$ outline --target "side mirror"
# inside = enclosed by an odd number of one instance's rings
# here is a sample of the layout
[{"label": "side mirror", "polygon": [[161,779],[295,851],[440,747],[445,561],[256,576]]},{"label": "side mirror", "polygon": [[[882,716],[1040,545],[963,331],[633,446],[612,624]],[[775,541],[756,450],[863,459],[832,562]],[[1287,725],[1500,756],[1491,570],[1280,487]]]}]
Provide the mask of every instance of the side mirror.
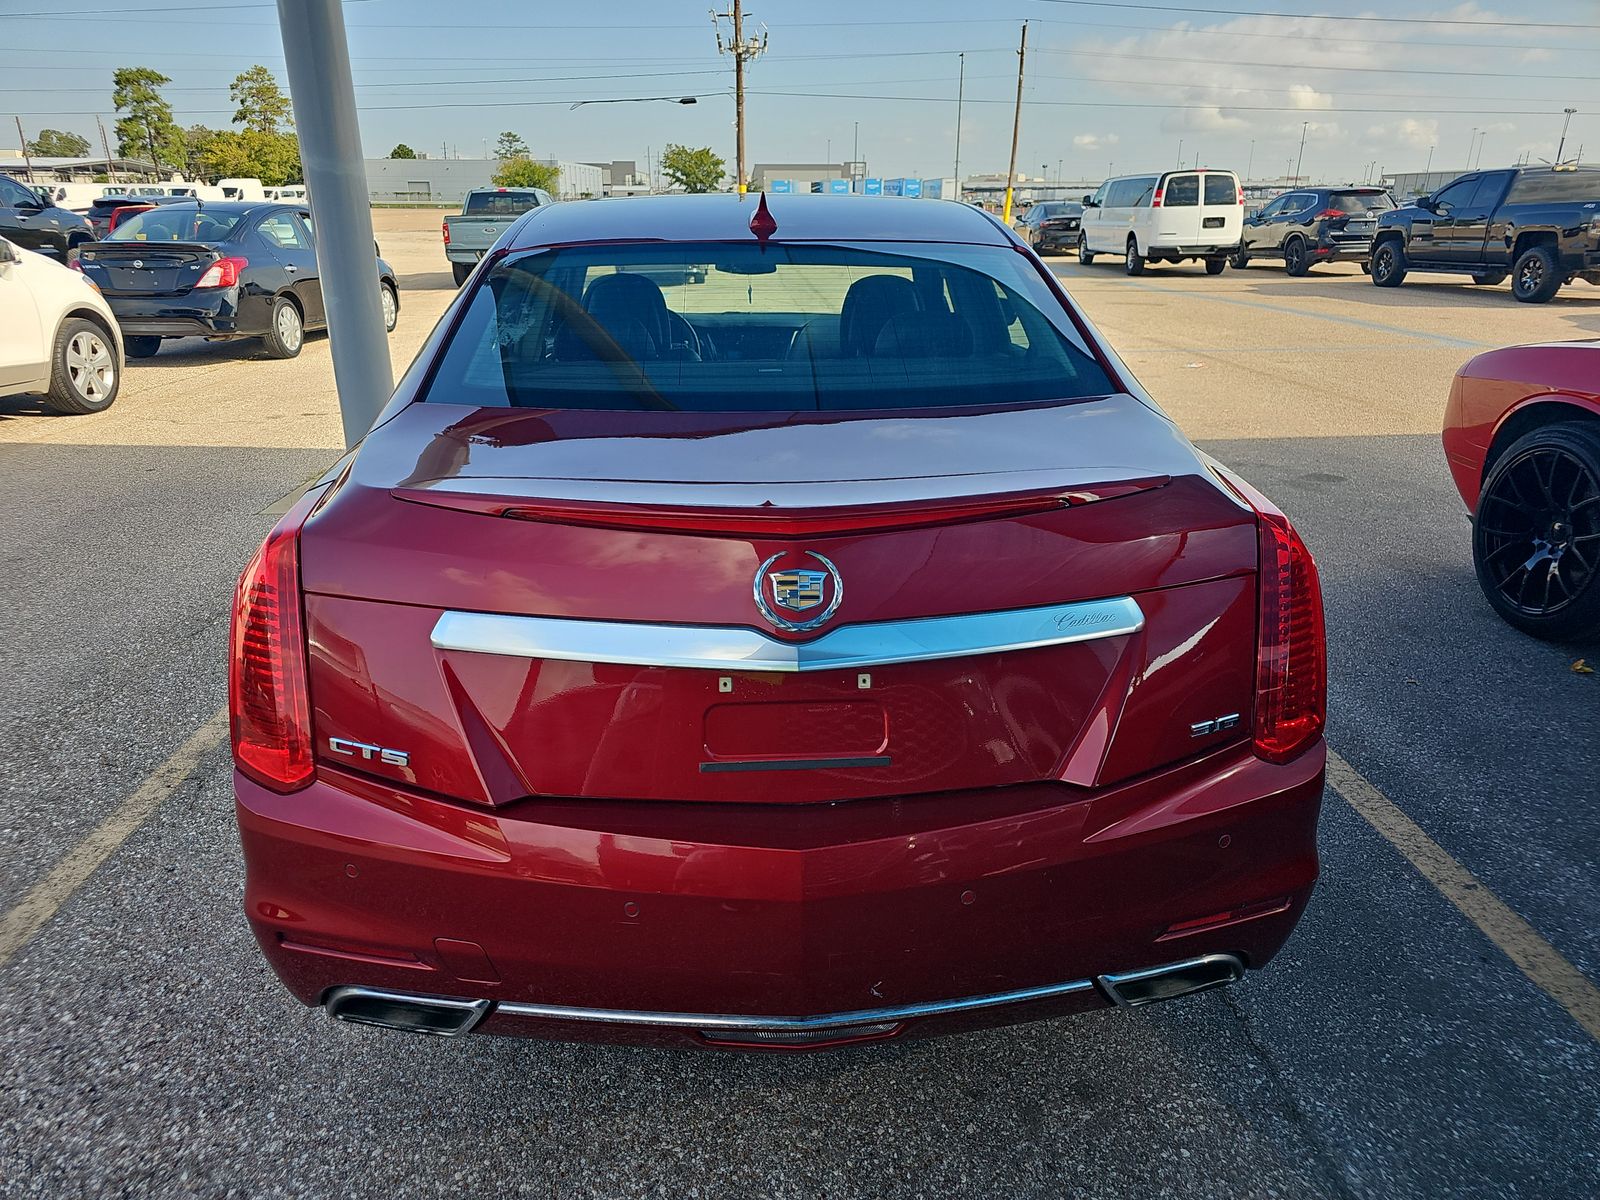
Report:
[{"label": "side mirror", "polygon": [[1091,194],[1085,194],[1082,198],[1082,202],[1085,208],[1093,207],[1097,207],[1096,202]]},{"label": "side mirror", "polygon": [[1437,213],[1439,211],[1436,203],[1432,197],[1424,196],[1419,198],[1416,202],[1417,207],[1426,211]]},{"label": "side mirror", "polygon": [[15,264],[21,262],[20,253],[9,241],[0,238],[0,264]]}]

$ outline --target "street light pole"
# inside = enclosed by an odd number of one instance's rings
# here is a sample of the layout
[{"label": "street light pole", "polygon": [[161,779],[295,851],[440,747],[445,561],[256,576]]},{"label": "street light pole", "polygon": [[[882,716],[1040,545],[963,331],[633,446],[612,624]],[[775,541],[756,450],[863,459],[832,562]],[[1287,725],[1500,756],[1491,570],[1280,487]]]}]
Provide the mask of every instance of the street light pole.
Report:
[{"label": "street light pole", "polygon": [[1253,155],[1256,142],[1254,138],[1250,142],[1249,155],[1247,161],[1247,169],[1245,175],[1245,181],[1248,182],[1251,175],[1251,168],[1253,165]]},{"label": "street light pole", "polygon": [[1571,117],[1578,111],[1574,108],[1565,108],[1563,128],[1555,161],[1558,165],[1563,161],[1562,156],[1564,149],[1564,145],[1570,123]]},{"label": "street light pole", "polygon": [[961,188],[960,157],[962,116],[964,97],[964,53],[959,53],[958,84],[957,120],[955,136],[954,178],[956,199],[960,198]]},{"label": "street light pole", "polygon": [[1296,160],[1294,175],[1294,179],[1291,183],[1291,187],[1299,179],[1303,160],[1303,153],[1309,122],[1307,121],[1302,123],[1302,137],[1300,143],[1299,153]]},{"label": "street light pole", "polygon": [[365,436],[393,391],[392,369],[377,279],[375,246],[344,18],[339,0],[277,0],[278,15],[305,178],[316,223],[319,280],[323,296],[346,446],[351,446]]}]

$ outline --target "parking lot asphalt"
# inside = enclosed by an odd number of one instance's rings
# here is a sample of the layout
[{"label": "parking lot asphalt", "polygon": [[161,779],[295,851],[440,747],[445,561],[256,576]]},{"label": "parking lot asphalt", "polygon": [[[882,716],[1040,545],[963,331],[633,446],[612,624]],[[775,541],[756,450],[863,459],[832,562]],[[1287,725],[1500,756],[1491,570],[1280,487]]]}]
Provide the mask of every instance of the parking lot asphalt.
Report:
[{"label": "parking lot asphalt", "polygon": [[[243,922],[226,746],[212,744],[193,771],[0,969],[0,1196],[571,1196],[1592,1197],[1600,1191],[1600,1043],[1334,790],[1324,798],[1323,880],[1301,927],[1279,959],[1238,988],[1156,1007],[815,1056],[700,1055],[476,1038],[447,1043],[337,1025],[289,1000],[264,965]],[[1472,581],[1466,525],[1437,444],[1450,374],[1479,347],[1600,334],[1600,291],[1578,283],[1542,308],[1438,275],[1383,293],[1347,266],[1292,280],[1269,266],[1207,278],[1197,265],[1158,268],[1139,279],[1058,259],[1053,266],[1147,387],[1197,441],[1273,495],[1298,523],[1321,563],[1329,615],[1332,747],[1590,982],[1600,980],[1600,909],[1593,858],[1600,831],[1600,678],[1569,669],[1594,647],[1553,648],[1521,637],[1492,617]],[[36,888],[224,703],[228,592],[278,501],[338,455],[339,428],[326,338],[316,336],[294,362],[265,361],[251,346],[183,344],[130,367],[118,405],[96,418],[52,418],[22,398],[0,399],[0,635],[7,665],[0,680],[0,913]],[[400,369],[451,297],[433,211],[381,211],[377,236],[403,279],[402,314],[392,346]]]}]

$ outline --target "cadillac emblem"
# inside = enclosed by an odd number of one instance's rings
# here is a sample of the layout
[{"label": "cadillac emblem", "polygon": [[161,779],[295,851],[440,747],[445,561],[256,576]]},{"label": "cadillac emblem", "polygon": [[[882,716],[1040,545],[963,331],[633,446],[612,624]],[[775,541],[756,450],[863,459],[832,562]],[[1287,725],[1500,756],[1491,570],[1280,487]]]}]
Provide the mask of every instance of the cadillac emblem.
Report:
[{"label": "cadillac emblem", "polygon": [[[842,581],[836,566],[822,555],[811,552],[793,554],[795,558],[812,561],[821,566],[821,570],[799,564],[779,565],[789,554],[782,553],[771,556],[759,566],[754,581],[754,599],[762,615],[776,627],[789,632],[803,632],[818,628],[834,615],[842,600]],[[810,614],[802,619],[784,614]]]}]

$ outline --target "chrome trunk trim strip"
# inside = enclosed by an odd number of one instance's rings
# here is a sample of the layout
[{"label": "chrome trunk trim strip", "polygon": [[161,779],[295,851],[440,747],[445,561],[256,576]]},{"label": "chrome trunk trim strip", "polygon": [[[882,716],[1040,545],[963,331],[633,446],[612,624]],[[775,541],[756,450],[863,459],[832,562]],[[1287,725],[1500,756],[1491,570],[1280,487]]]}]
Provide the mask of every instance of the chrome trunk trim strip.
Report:
[{"label": "chrome trunk trim strip", "polygon": [[1133,597],[1122,597],[1026,609],[842,626],[808,642],[782,642],[751,628],[633,623],[450,611],[441,615],[430,637],[435,649],[554,660],[727,671],[796,672],[863,668],[1037,648],[1132,634],[1144,628],[1144,615]]}]

